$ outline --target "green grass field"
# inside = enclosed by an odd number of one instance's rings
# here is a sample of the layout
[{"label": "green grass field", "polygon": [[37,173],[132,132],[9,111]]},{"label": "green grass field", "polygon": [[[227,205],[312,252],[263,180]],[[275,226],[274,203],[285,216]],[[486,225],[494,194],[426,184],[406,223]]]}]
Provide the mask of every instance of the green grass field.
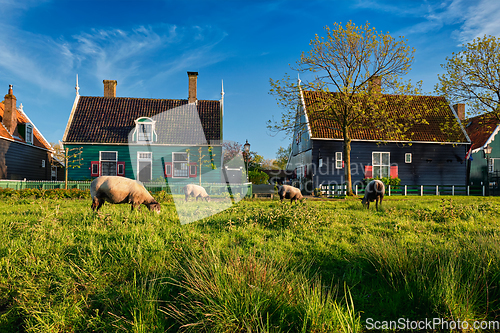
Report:
[{"label": "green grass field", "polygon": [[267,200],[244,200],[227,210],[200,221],[181,226],[172,200],[162,200],[162,214],[154,214],[143,208],[141,212],[131,212],[128,205],[104,205],[99,216],[90,211],[90,199],[35,199],[13,196],[0,199],[0,332],[351,332],[368,332],[367,323],[371,321],[420,320],[427,318],[468,321],[500,321],[500,226],[499,197],[386,197],[381,211],[363,209],[358,199],[319,201],[310,200],[298,205]]}]

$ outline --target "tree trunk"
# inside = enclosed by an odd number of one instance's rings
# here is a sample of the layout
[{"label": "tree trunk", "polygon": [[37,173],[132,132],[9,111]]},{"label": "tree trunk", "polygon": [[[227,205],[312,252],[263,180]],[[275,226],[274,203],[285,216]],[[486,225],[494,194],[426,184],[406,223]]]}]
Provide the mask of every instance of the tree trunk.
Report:
[{"label": "tree trunk", "polygon": [[351,158],[350,154],[351,150],[351,139],[350,137],[348,128],[344,128],[343,130],[344,140],[344,162],[345,162],[344,166],[345,180],[347,187],[346,192],[347,196],[353,196],[352,186],[351,169]]},{"label": "tree trunk", "polygon": [[69,148],[66,148],[65,151],[65,190],[69,189],[68,188],[68,160]]}]

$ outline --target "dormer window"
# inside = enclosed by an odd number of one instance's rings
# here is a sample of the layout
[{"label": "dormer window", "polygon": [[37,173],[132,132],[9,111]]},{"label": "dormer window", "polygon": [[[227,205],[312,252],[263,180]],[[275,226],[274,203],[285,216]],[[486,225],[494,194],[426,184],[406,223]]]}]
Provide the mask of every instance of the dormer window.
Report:
[{"label": "dormer window", "polygon": [[17,128],[19,135],[23,138],[25,142],[29,144],[33,144],[33,125],[29,123],[19,123],[17,126]]},{"label": "dormer window", "polygon": [[134,135],[134,141],[141,143],[151,143],[157,141],[155,129],[155,121],[150,118],[146,117],[141,117],[135,121],[136,127]]}]

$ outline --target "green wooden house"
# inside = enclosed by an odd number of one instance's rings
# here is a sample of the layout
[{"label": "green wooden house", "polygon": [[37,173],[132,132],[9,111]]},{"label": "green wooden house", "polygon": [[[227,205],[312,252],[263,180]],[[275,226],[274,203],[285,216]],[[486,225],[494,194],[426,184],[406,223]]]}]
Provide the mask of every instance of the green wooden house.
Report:
[{"label": "green wooden house", "polygon": [[487,194],[494,195],[500,195],[500,139],[496,141],[496,137],[500,129],[500,124],[496,118],[486,115],[480,115],[469,119],[465,122],[466,126],[466,130],[472,142],[471,149],[469,153],[468,164],[468,176],[470,185],[479,185],[486,186]]},{"label": "green wooden house", "polygon": [[80,96],[77,89],[77,95],[68,122],[63,139],[64,147],[71,149],[81,147],[81,166],[77,168],[68,168],[68,180],[88,180],[105,175],[116,175],[147,182],[151,181],[221,183],[222,144],[223,92],[220,100],[198,100],[196,96],[197,72],[188,72],[189,84],[189,99],[156,99],[116,97],[116,80],[104,80],[104,97]]}]

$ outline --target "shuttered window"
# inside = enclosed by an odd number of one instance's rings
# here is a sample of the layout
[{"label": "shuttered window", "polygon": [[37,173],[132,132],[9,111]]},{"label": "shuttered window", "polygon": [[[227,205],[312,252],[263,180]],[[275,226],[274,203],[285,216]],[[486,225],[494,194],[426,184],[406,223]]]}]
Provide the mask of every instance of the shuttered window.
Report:
[{"label": "shuttered window", "polygon": [[390,175],[390,153],[386,152],[372,152],[373,179],[374,178],[380,178],[389,177]]}]

